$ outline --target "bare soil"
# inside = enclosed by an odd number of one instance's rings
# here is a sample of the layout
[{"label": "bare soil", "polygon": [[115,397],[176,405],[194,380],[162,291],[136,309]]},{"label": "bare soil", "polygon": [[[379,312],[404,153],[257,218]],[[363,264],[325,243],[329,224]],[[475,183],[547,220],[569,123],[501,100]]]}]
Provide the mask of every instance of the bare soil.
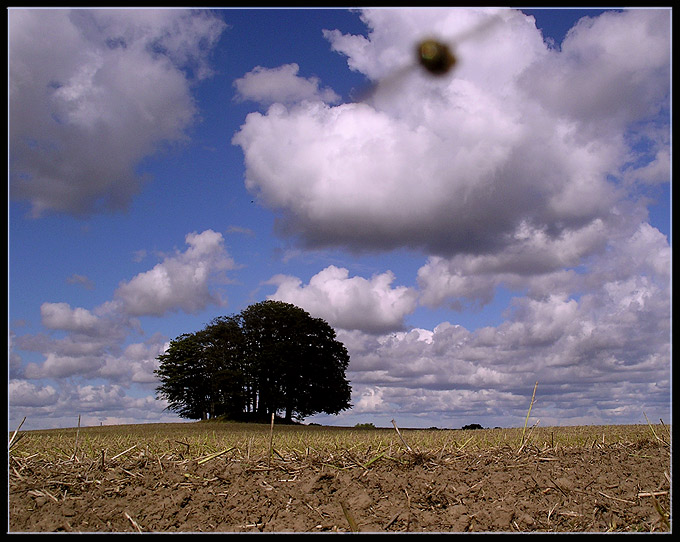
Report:
[{"label": "bare soil", "polygon": [[543,450],[528,447],[521,451],[507,447],[430,456],[404,453],[398,457],[381,457],[369,465],[350,462],[340,466],[318,461],[289,461],[277,456],[270,462],[247,462],[225,454],[209,461],[160,459],[134,451],[113,461],[82,460],[42,463],[28,459],[9,459],[9,532],[347,532],[544,532],[670,531],[670,450],[651,440],[633,443]]}]

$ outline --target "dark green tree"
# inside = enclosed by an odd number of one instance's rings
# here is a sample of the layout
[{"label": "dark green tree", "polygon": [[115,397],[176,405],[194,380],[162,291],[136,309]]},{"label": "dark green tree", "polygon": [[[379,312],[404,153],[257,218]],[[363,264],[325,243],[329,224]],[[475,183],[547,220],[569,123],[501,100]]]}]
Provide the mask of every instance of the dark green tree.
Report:
[{"label": "dark green tree", "polygon": [[324,320],[312,317],[304,310],[291,304],[277,301],[266,301],[249,306],[237,316],[215,318],[204,330],[191,334],[185,334],[172,341],[166,353],[158,357],[160,365],[156,373],[162,383],[157,389],[159,397],[168,400],[168,408],[183,417],[194,419],[224,415],[230,418],[246,418],[267,421],[272,414],[283,414],[286,420],[299,419],[321,412],[336,414],[350,407],[351,387],[345,377],[350,358],[343,344],[337,340],[335,332]]},{"label": "dark green tree", "polygon": [[193,419],[204,419],[210,410],[211,401],[209,387],[209,375],[206,371],[205,363],[203,357],[203,348],[197,334],[183,334],[172,341],[165,353],[158,356],[159,368],[155,372],[161,381],[161,385],[156,390],[159,395],[168,401],[168,409],[174,411],[181,417]]},{"label": "dark green tree", "polygon": [[243,336],[237,319],[233,317],[217,317],[206,328],[197,334],[203,347],[204,365],[209,376],[209,384],[211,404],[209,412],[211,418],[221,415],[234,416],[242,412],[246,403],[246,384],[247,372],[243,360]]},{"label": "dark green tree", "polygon": [[203,419],[235,413],[245,401],[243,394],[243,371],[241,366],[242,336],[238,323],[234,318],[222,317],[214,320],[203,330],[192,334],[184,334],[172,341],[166,352],[158,357],[159,367],[155,374],[161,379],[161,384],[156,390],[160,396],[168,401],[168,408],[176,412],[182,417],[193,419]]},{"label": "dark green tree", "polygon": [[267,419],[272,413],[283,412],[286,420],[299,419],[321,412],[336,414],[350,407],[351,386],[344,376],[349,363],[349,355],[343,344],[337,341],[335,331],[324,320],[311,317],[306,311],[294,305],[278,301],[266,301],[250,306],[241,313],[243,330],[257,385],[258,393],[257,413]]},{"label": "dark green tree", "polygon": [[286,404],[287,414],[291,406],[295,415],[302,418],[320,412],[331,414],[336,414],[351,407],[349,400],[351,396],[351,387],[345,377],[345,373],[349,363],[349,355],[344,345],[336,339],[336,332],[323,319],[311,319],[303,329],[304,335],[299,342],[303,346],[300,361],[302,368],[299,374],[307,375],[297,381],[297,387],[288,388],[293,392],[288,395],[290,402]]}]

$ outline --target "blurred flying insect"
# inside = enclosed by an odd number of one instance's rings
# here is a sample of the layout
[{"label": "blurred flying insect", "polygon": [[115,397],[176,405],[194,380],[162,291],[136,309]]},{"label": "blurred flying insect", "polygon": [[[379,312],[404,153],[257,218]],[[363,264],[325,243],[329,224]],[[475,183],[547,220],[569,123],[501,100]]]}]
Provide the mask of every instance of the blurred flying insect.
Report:
[{"label": "blurred flying insect", "polygon": [[449,72],[455,66],[457,59],[447,44],[438,41],[433,39],[427,39],[418,44],[417,52],[419,63],[430,73],[434,75],[443,75]]},{"label": "blurred flying insect", "polygon": [[405,76],[416,69],[424,69],[427,74],[440,77],[451,73],[458,64],[460,59],[455,52],[455,46],[469,39],[483,37],[490,29],[503,20],[499,15],[491,15],[480,23],[465,31],[454,38],[446,41],[431,37],[418,42],[415,48],[415,61],[398,68],[384,78],[372,85],[368,92],[364,92],[361,101],[368,99],[380,90],[392,87],[396,84]]}]

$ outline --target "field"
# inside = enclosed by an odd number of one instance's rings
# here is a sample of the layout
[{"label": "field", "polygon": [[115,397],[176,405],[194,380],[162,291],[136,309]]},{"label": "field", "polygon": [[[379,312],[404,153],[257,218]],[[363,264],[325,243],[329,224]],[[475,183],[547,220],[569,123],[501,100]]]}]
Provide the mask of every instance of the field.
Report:
[{"label": "field", "polygon": [[411,430],[395,427],[376,429],[199,422],[195,423],[110,426],[10,433],[8,532],[530,532],[670,532],[670,428],[665,425],[600,426],[459,430]]}]

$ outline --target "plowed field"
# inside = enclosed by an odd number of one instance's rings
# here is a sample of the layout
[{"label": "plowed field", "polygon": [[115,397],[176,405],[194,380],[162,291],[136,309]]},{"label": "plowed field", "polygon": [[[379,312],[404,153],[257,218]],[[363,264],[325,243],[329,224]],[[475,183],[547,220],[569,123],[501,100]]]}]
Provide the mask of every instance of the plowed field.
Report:
[{"label": "plowed field", "polygon": [[[469,431],[451,430],[402,431],[405,442],[390,430],[330,432],[334,437],[325,437],[324,428],[299,427],[271,437],[263,426],[256,435],[211,424],[173,424],[172,433],[165,434],[157,427],[144,433],[143,426],[122,426],[116,437],[97,428],[79,430],[77,446],[73,430],[64,430],[56,441],[53,432],[25,432],[11,450],[9,468],[9,532],[347,532],[602,532],[613,531],[654,532],[670,530],[670,453],[668,428],[633,426],[628,434],[620,425],[613,436],[610,428],[593,428],[577,437],[565,437],[570,428],[546,428],[523,442],[496,430]],[[182,437],[182,426],[192,434]]]}]

